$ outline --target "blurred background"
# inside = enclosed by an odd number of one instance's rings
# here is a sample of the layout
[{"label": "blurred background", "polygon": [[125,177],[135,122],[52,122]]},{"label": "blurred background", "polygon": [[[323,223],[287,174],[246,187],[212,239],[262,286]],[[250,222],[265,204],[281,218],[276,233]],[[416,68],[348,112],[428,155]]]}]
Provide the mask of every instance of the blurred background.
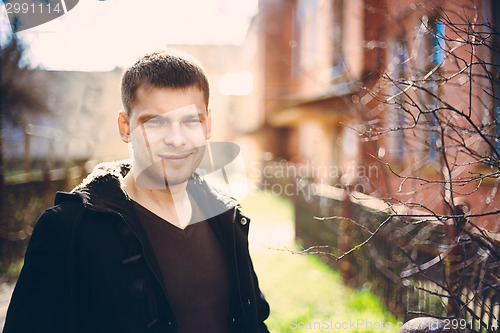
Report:
[{"label": "blurred background", "polygon": [[[251,192],[242,204],[247,214],[254,217],[251,244],[257,271],[273,309],[269,326],[277,332],[293,331],[292,320],[309,322],[333,319],[338,322],[361,319],[372,322],[403,321],[416,316],[435,315],[474,321],[478,330],[492,331],[500,310],[498,293],[499,165],[498,50],[497,22],[500,17],[500,7],[494,0],[419,1],[397,0],[190,0],[182,1],[160,0],[82,0],[64,15],[37,27],[13,33],[4,5],[0,6],[1,77],[0,114],[0,268],[7,295],[20,269],[24,252],[36,219],[52,202],[56,190],[71,190],[100,162],[128,158],[128,148],[120,139],[116,126],[117,112],[122,108],[119,88],[122,69],[143,53],[166,46],[183,50],[198,58],[209,74],[213,115],[213,140],[239,143],[245,160]],[[459,274],[469,278],[460,280],[460,288],[452,288]],[[464,228],[462,223],[472,223],[474,231]]]}]

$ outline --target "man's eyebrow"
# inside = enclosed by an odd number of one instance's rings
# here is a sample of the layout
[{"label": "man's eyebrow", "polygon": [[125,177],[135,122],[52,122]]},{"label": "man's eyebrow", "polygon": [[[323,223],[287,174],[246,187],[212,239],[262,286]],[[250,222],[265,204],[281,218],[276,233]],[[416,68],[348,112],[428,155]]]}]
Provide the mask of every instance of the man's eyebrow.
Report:
[{"label": "man's eyebrow", "polygon": [[194,117],[201,118],[199,119],[205,118],[205,114],[202,112],[195,112],[187,114],[182,118],[196,118]]},{"label": "man's eyebrow", "polygon": [[[163,114],[150,113],[146,113],[139,116],[137,121],[139,122],[143,122],[156,118],[163,120],[168,119],[168,113],[170,112],[167,112]],[[201,119],[205,119],[207,114],[203,111],[190,111],[182,116],[183,119],[192,118],[196,117]]]},{"label": "man's eyebrow", "polygon": [[162,115],[154,114],[143,114],[138,117],[138,122],[142,122],[150,120],[154,118],[163,118],[163,116]]}]

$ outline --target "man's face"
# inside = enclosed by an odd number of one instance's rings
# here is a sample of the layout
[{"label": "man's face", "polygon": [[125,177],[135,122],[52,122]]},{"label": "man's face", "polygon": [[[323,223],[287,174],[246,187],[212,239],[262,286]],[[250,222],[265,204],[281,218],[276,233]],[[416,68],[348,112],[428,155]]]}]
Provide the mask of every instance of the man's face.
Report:
[{"label": "man's face", "polygon": [[[189,179],[201,162],[205,151],[206,140],[210,137],[211,123],[211,115],[205,103],[202,91],[195,87],[180,89],[141,87],[136,92],[136,102],[131,110],[130,115],[120,114],[119,124],[123,140],[132,144],[132,150],[133,166],[132,171],[138,185],[149,189],[160,189],[185,182]],[[129,135],[124,137],[124,131]]]}]

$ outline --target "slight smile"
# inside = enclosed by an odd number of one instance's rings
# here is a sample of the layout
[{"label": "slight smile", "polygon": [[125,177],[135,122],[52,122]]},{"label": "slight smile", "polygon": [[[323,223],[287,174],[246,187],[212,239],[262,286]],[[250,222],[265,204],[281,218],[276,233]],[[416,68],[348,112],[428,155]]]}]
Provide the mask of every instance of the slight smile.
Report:
[{"label": "slight smile", "polygon": [[190,152],[189,153],[175,154],[160,154],[159,157],[163,159],[174,161],[180,160],[184,160],[186,159],[194,153]]}]

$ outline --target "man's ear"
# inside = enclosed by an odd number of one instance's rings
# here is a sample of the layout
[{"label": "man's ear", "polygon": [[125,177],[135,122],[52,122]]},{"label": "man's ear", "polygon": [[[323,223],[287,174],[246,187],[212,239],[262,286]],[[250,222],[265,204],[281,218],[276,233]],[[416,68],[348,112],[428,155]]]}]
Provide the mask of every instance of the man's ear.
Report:
[{"label": "man's ear", "polygon": [[127,114],[125,111],[121,110],[118,115],[118,127],[122,141],[126,143],[130,143],[130,130],[129,119]]},{"label": "man's ear", "polygon": [[212,123],[211,112],[212,111],[210,107],[207,108],[206,123],[206,140],[209,140],[211,137],[211,127]]}]

